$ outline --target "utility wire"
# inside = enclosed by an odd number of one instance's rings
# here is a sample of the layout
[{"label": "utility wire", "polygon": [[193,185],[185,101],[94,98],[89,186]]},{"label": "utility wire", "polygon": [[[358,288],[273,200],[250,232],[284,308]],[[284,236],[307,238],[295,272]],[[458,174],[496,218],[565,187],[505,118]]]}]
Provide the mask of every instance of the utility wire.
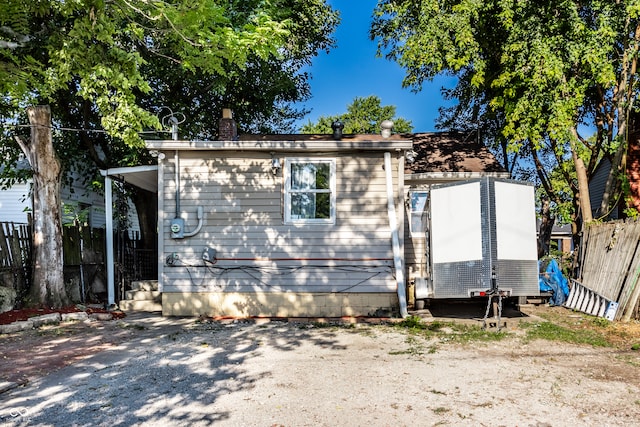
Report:
[{"label": "utility wire", "polygon": [[189,268],[200,268],[205,267],[212,276],[220,278],[226,274],[233,271],[241,271],[251,278],[265,287],[282,291],[282,287],[278,285],[271,285],[255,275],[257,273],[273,276],[283,276],[290,275],[302,269],[317,268],[332,268],[339,271],[368,273],[369,275],[356,283],[333,292],[338,293],[342,293],[354,288],[386,272],[394,273],[390,266],[371,266],[349,265],[338,266],[320,265],[294,266],[255,266],[243,265],[226,267],[214,266],[212,262],[201,265],[196,265],[184,262],[180,259],[169,256],[166,261],[167,266],[174,267],[185,267],[192,285],[199,287],[205,287],[206,274],[203,275],[200,285],[197,283]]},{"label": "utility wire", "polygon": [[[107,131],[103,129],[72,128],[47,125],[43,125],[37,124],[38,125],[22,124],[8,124],[4,123],[1,125],[5,127],[20,128],[27,128],[36,127],[55,130],[58,131],[64,131],[82,133],[80,132],[93,133],[107,133]],[[136,133],[142,134],[163,133],[170,133],[171,130],[155,130],[151,131],[140,131]]]}]

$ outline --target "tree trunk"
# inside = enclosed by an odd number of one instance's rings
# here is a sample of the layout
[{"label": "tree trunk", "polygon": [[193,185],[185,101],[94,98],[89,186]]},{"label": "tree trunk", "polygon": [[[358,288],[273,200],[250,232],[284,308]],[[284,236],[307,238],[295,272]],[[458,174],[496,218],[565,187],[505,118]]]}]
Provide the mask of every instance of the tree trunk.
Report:
[{"label": "tree trunk", "polygon": [[629,190],[628,207],[634,209],[640,213],[640,133],[634,133],[629,139],[628,153],[626,169],[629,186]]},{"label": "tree trunk", "polygon": [[593,219],[589,191],[589,182],[586,167],[583,160],[579,157],[574,141],[571,145],[571,150],[576,172],[578,187],[578,192],[580,211],[582,215],[582,224],[590,223]]},{"label": "tree trunk", "polygon": [[552,215],[551,216],[550,202],[548,197],[543,197],[541,201],[541,222],[538,235],[538,257],[539,259],[549,254],[550,250],[550,240],[554,223],[554,219]]},{"label": "tree trunk", "polygon": [[33,173],[33,281],[30,294],[30,304],[36,306],[44,306],[58,308],[69,304],[70,300],[65,289],[63,270],[64,265],[63,258],[60,193],[61,183],[61,165],[53,147],[51,127],[51,112],[49,106],[28,107],[27,112],[31,127],[31,137],[29,142],[17,139],[31,166]]}]

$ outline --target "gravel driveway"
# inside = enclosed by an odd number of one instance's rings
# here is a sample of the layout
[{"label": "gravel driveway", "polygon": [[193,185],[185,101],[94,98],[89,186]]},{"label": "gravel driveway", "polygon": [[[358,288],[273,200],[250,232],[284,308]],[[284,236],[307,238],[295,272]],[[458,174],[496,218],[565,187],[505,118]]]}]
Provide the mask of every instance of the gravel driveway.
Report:
[{"label": "gravel driveway", "polygon": [[117,328],[134,332],[130,338],[0,396],[0,426],[368,426],[630,426],[640,421],[640,358],[637,352],[537,341],[526,343],[515,332],[511,338],[491,343],[456,344],[424,339],[385,325],[356,324],[351,327],[320,327],[316,324],[278,322],[195,323],[193,319],[164,319],[152,316],[129,319]]}]

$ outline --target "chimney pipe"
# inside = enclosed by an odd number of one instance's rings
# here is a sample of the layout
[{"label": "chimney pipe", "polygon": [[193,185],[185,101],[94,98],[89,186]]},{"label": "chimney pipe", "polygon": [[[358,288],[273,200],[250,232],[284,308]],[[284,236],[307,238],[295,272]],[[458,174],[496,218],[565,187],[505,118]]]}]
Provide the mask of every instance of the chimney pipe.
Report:
[{"label": "chimney pipe", "polygon": [[389,120],[385,120],[381,122],[381,134],[383,138],[389,138],[391,135],[392,130],[394,123],[393,121]]},{"label": "chimney pipe", "polygon": [[233,119],[232,110],[228,108],[224,108],[222,113],[222,117],[219,122],[219,140],[237,140],[238,138],[237,127],[235,122]]},{"label": "chimney pipe", "polygon": [[333,131],[333,139],[336,140],[341,140],[342,138],[342,131],[344,127],[344,124],[339,120],[333,122],[331,126]]}]

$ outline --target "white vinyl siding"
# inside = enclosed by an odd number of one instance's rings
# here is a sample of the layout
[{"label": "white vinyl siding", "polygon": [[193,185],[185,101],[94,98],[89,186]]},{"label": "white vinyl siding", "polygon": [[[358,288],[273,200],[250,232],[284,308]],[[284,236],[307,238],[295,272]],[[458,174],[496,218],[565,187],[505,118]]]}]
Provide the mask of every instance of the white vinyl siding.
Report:
[{"label": "white vinyl siding", "polygon": [[[73,223],[74,219],[78,219],[94,228],[105,228],[105,220],[104,196],[84,187],[82,182],[77,179],[72,187],[65,185],[61,188],[61,196],[64,223]],[[0,191],[0,221],[23,223],[28,223],[28,215],[32,210],[32,201],[30,195],[30,184],[15,184],[11,187]],[[128,208],[129,230],[139,231],[137,214],[133,203],[129,202]],[[82,208],[86,210],[81,212]]]},{"label": "white vinyl siding", "polygon": [[[307,156],[312,162],[331,161],[332,167],[333,222],[329,223],[285,223],[285,174],[273,175],[271,168],[271,156],[267,153],[201,151],[180,153],[180,216],[185,219],[186,232],[196,229],[198,222],[196,213],[199,205],[204,208],[204,220],[201,232],[190,238],[172,240],[169,228],[170,221],[176,216],[174,160],[168,154],[163,166],[161,233],[164,245],[162,274],[163,292],[395,292],[393,258],[387,209],[386,188],[382,152],[317,157]],[[201,257],[204,248],[214,248],[217,254],[215,264],[205,264]],[[164,261],[175,253],[179,260],[169,267]],[[281,155],[286,159],[296,157]]]},{"label": "white vinyl siding", "polygon": [[30,188],[30,184],[15,184],[11,187],[0,191],[0,222],[28,223],[27,212],[31,212],[32,208],[31,198],[29,196]]}]

